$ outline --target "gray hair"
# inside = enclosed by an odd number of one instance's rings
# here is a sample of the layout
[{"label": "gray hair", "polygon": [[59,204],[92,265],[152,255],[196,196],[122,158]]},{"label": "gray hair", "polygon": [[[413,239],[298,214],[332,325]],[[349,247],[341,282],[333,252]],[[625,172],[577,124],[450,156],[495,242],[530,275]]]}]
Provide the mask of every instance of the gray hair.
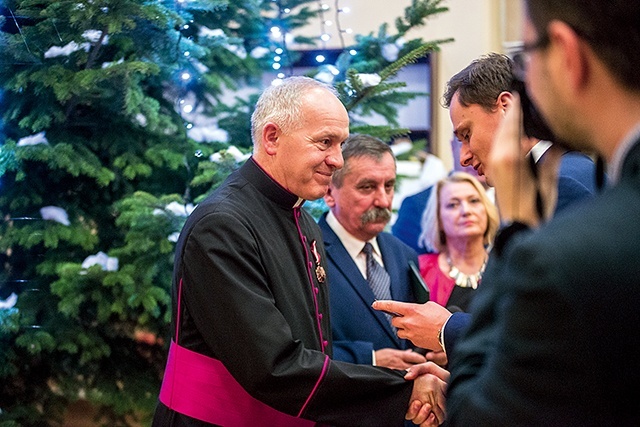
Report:
[{"label": "gray hair", "polygon": [[308,77],[300,76],[295,76],[284,79],[279,85],[272,85],[265,89],[259,98],[251,118],[252,138],[254,147],[260,142],[262,129],[269,122],[276,123],[285,133],[297,130],[302,121],[302,108],[304,99],[304,95],[312,90],[320,88],[327,90],[338,97],[338,94],[334,87]]}]

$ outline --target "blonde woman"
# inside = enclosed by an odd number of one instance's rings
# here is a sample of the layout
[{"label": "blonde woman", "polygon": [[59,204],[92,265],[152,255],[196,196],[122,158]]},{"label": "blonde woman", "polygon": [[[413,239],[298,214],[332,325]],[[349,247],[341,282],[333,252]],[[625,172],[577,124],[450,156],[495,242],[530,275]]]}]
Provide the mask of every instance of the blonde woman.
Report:
[{"label": "blonde woman", "polygon": [[456,311],[467,311],[473,295],[480,284],[488,256],[488,252],[499,225],[498,209],[487,195],[481,183],[473,176],[464,172],[454,172],[436,184],[423,214],[421,223],[422,231],[418,241],[432,253],[419,255],[420,273],[430,289],[430,300]]}]

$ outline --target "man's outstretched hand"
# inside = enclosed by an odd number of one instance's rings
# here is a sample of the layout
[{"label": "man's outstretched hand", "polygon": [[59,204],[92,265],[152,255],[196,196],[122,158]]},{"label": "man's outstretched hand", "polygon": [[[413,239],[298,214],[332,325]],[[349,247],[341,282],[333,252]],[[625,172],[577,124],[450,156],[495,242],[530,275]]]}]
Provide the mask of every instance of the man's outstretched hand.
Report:
[{"label": "man's outstretched hand", "polygon": [[438,333],[446,321],[452,313],[444,307],[432,301],[422,304],[408,303],[389,300],[379,300],[372,303],[372,308],[379,310],[395,313],[392,322],[393,326],[397,328],[397,334],[399,338],[408,339],[416,346],[435,351],[443,350],[438,339]]}]

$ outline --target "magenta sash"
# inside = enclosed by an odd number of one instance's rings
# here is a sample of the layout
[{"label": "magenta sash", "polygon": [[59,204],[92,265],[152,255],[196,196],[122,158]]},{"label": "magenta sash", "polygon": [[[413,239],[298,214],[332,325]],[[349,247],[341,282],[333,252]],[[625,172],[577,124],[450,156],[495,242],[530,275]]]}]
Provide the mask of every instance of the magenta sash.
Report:
[{"label": "magenta sash", "polygon": [[192,351],[178,345],[172,340],[159,398],[164,405],[177,412],[208,423],[231,427],[254,426],[266,422],[273,427],[310,427],[316,425],[314,422],[295,417],[276,410],[249,395],[228,371],[220,361]]},{"label": "magenta sash", "polygon": [[252,427],[268,420],[269,426],[280,427],[315,427],[315,422],[299,418],[280,412],[252,397],[235,379],[220,361],[190,350],[177,344],[181,314],[181,299],[183,280],[179,280],[176,328],[176,341],[171,341],[167,363],[158,400],[170,409],[187,416],[212,424],[228,427]]}]

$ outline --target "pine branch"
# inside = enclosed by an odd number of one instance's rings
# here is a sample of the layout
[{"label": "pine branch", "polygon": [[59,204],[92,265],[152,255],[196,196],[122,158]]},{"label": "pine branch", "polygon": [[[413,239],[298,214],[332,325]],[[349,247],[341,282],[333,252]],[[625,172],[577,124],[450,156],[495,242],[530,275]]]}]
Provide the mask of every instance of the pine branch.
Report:
[{"label": "pine branch", "polygon": [[[341,90],[349,95],[345,104],[347,111],[352,111],[362,102],[388,89],[397,89],[398,86],[383,87],[374,86],[364,87],[356,69],[349,69],[347,72],[346,84],[352,90]],[[384,83],[389,79],[397,74],[397,72],[409,64],[414,63],[419,59],[438,48],[438,44],[442,42],[440,41],[426,43],[406,54],[383,69],[379,73],[381,80],[380,84]]]},{"label": "pine branch", "polygon": [[407,128],[397,128],[388,126],[374,125],[365,125],[356,125],[351,127],[350,132],[354,133],[370,135],[378,138],[384,141],[388,141],[392,140],[397,137],[406,135],[410,134],[410,130]]},{"label": "pine branch", "polygon": [[443,43],[452,42],[452,38],[447,39],[443,39],[427,42],[406,54],[379,72],[383,82],[394,76],[402,69],[408,65],[416,63],[421,58],[425,57],[431,52],[439,50],[439,46]]},{"label": "pine branch", "polygon": [[404,18],[400,17],[396,18],[395,24],[399,35],[403,35],[412,28],[420,27],[426,24],[426,21],[429,17],[448,11],[448,8],[438,6],[445,0],[413,0],[411,6],[405,8],[404,14]]}]

